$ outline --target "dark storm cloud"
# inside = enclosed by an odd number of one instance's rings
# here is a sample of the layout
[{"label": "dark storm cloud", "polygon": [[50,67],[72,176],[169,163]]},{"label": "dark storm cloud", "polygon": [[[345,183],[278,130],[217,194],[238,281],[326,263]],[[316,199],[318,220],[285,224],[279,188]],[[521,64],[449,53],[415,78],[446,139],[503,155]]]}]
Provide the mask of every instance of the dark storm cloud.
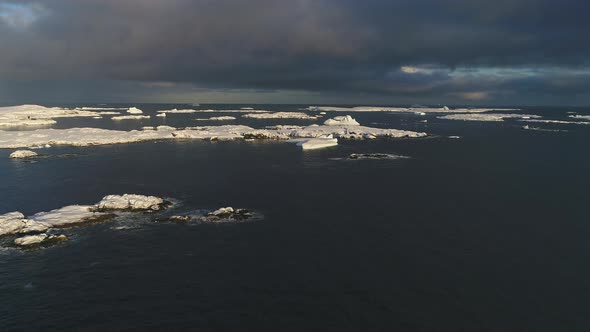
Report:
[{"label": "dark storm cloud", "polygon": [[[511,94],[551,91],[569,97],[585,92],[582,84],[589,82],[585,70],[589,64],[590,44],[586,40],[590,32],[590,21],[585,18],[590,6],[581,0],[548,1],[518,0],[507,1],[429,0],[404,1],[310,0],[281,1],[271,0],[169,0],[86,0],[0,1],[0,78],[4,80],[58,79],[63,80],[100,80],[185,82],[208,88],[238,88],[325,91],[344,94],[354,92],[378,95],[457,96],[478,98]],[[510,68],[515,71],[507,75],[485,72],[481,68]],[[548,69],[532,75],[518,74],[532,68]],[[401,70],[401,66],[414,66],[417,70]],[[468,68],[475,68],[477,72],[469,74]]]}]

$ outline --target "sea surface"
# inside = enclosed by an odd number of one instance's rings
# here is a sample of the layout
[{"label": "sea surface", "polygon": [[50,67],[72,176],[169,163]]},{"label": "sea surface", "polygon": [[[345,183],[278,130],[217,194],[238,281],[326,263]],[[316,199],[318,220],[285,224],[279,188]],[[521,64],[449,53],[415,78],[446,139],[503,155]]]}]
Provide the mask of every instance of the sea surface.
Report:
[{"label": "sea surface", "polygon": [[[0,331],[180,331],[590,331],[590,189],[590,125],[528,124],[552,131],[524,130],[520,121],[470,122],[436,119],[437,114],[328,112],[327,117],[349,114],[365,126],[425,131],[433,136],[419,139],[380,139],[369,141],[340,141],[337,147],[314,151],[302,151],[292,143],[269,141],[208,142],[192,140],[164,141],[85,147],[53,147],[36,151],[46,155],[31,162],[7,158],[13,150],[0,150],[0,214],[18,210],[26,215],[74,204],[94,204],[107,194],[137,193],[175,199],[174,211],[212,210],[225,206],[250,209],[263,215],[262,220],[224,224],[158,222],[154,214],[139,214],[127,220],[63,229],[71,241],[51,247],[28,250],[0,249]],[[79,118],[58,119],[54,128],[93,127],[127,130],[163,124],[177,127],[206,125],[243,124],[258,128],[279,124],[307,125],[321,120],[261,120],[241,118],[241,114],[201,113],[168,115],[166,119],[116,121]],[[590,108],[525,108],[521,112],[564,121],[569,113],[590,114]],[[243,106],[275,111],[295,111],[308,105],[201,105],[199,109],[236,109]],[[398,160],[346,160],[351,153],[374,153],[409,156]],[[188,105],[135,105],[149,115],[166,108],[194,108]],[[222,115],[236,116],[238,120],[227,122],[193,120]]]}]

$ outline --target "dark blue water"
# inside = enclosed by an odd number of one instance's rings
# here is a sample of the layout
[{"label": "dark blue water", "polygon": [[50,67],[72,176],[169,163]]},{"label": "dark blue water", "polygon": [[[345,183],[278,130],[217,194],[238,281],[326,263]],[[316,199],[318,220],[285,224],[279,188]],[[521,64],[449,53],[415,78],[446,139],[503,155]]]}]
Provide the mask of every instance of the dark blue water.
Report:
[{"label": "dark blue water", "polygon": [[[364,125],[426,131],[436,136],[432,138],[364,141],[343,141],[335,148],[304,153],[292,144],[280,142],[227,142],[173,141],[90,147],[55,147],[41,151],[51,156],[30,163],[8,159],[9,150],[0,150],[0,213],[15,211],[31,214],[73,204],[93,204],[106,194],[135,193],[177,198],[179,211],[230,206],[253,209],[265,215],[262,221],[233,224],[174,224],[154,222],[155,216],[145,215],[131,229],[118,229],[107,223],[63,230],[72,240],[62,245],[30,251],[4,250],[0,252],[0,331],[61,330],[352,331],[589,331],[590,323],[587,306],[590,296],[590,225],[588,215],[590,155],[586,146],[590,136],[590,126],[542,125],[547,128],[569,129],[565,132],[526,131],[518,121],[493,123],[440,120],[429,114],[427,124],[413,114],[351,114]],[[412,157],[393,161],[357,161],[335,160],[357,152],[393,153]],[[170,114],[165,120],[168,126],[208,125],[191,119],[220,115],[208,114]],[[114,128],[112,120],[63,119],[55,127],[88,126]],[[312,123],[304,120],[238,120],[234,122],[259,127],[266,125]],[[561,120],[570,109],[536,109],[525,111]],[[115,125],[127,130],[158,124],[159,118],[142,122],[130,121]],[[140,105],[148,113],[177,105]],[[266,109],[297,110],[296,106],[259,106]],[[462,139],[447,139],[447,135],[460,135]],[[59,154],[75,154],[63,159]],[[590,110],[576,109],[581,114]]]}]

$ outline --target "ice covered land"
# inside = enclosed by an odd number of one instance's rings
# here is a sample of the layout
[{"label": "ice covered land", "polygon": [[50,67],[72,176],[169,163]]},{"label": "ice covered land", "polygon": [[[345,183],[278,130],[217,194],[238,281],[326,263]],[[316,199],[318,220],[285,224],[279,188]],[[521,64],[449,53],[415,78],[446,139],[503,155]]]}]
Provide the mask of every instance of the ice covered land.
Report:
[{"label": "ice covered land", "polygon": [[262,119],[317,119],[319,116],[311,116],[307,114],[300,112],[275,112],[273,113],[251,113],[245,114],[241,117],[247,118]]},{"label": "ice covered land", "polygon": [[440,108],[420,107],[412,107],[408,108],[404,107],[380,107],[370,106],[348,107],[326,106],[309,106],[307,109],[311,111],[317,111],[356,112],[400,112],[417,113],[415,112],[424,113],[480,113],[492,111],[514,111],[518,109],[480,108],[459,108],[451,109],[445,106]]},{"label": "ice covered land", "polygon": [[[94,205],[72,205],[46,212],[41,212],[33,215],[27,218],[20,212],[12,212],[0,215],[0,236],[7,235],[27,235],[23,238],[17,238],[14,244],[21,245],[27,245],[38,244],[50,240],[54,240],[53,235],[49,235],[45,233],[55,228],[65,228],[80,224],[105,220],[115,217],[118,211],[159,211],[166,208],[168,203],[161,198],[153,196],[148,196],[133,194],[126,194],[122,195],[109,195],[104,197],[101,201]],[[36,236],[31,236],[34,232]]]},{"label": "ice covered land", "polygon": [[524,114],[504,113],[479,113],[475,114],[453,114],[437,117],[440,119],[470,121],[500,122],[506,119],[526,119],[541,118],[541,116],[535,115]]},{"label": "ice covered land", "polygon": [[0,107],[0,128],[5,127],[48,126],[56,123],[55,118],[76,117],[93,117],[100,116],[100,113],[92,111],[72,109],[53,107],[52,108],[36,105],[19,105],[21,106]]},{"label": "ice covered land", "polygon": [[334,138],[351,139],[372,139],[378,137],[389,137],[393,138],[410,137],[425,137],[427,133],[392,129],[374,128],[351,124],[332,126],[314,124],[306,127],[292,126],[277,126],[272,129],[255,129],[247,126],[239,125],[206,126],[190,127],[183,129],[176,129],[172,127],[164,126],[157,127],[157,130],[139,130],[125,131],[95,128],[43,129],[28,131],[0,131],[0,148],[15,148],[38,147],[49,145],[60,145],[83,146],[128,143],[155,140],[184,139],[217,140],[256,139],[264,139],[285,140],[297,138],[321,138],[331,134]]}]

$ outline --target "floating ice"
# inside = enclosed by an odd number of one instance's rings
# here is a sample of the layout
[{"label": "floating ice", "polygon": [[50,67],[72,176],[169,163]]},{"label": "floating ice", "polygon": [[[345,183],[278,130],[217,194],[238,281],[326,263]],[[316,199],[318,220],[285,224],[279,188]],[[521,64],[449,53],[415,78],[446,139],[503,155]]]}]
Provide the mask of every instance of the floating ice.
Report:
[{"label": "floating ice", "polygon": [[134,120],[149,119],[150,117],[151,116],[135,115],[126,115],[124,116],[115,116],[111,118],[111,119],[115,121],[126,120]]},{"label": "floating ice", "polygon": [[510,118],[517,119],[522,119],[541,118],[541,116],[535,115],[521,114],[499,113],[480,113],[476,114],[454,114],[437,117],[440,119],[452,120],[473,121],[498,122],[500,122]]},{"label": "floating ice", "polygon": [[25,217],[22,213],[18,212],[12,212],[0,215],[0,235],[13,234],[17,233],[24,227],[26,222]]},{"label": "floating ice", "polygon": [[311,116],[307,114],[300,112],[276,112],[274,113],[250,113],[242,116],[246,118],[263,119],[317,119],[319,116]]},{"label": "floating ice", "polygon": [[163,114],[169,113],[175,114],[181,114],[196,113],[197,111],[198,110],[190,109],[173,109],[169,110],[162,110],[157,112]]},{"label": "floating ice", "polygon": [[326,120],[323,124],[330,126],[336,126],[349,125],[356,126],[360,125],[358,122],[349,115],[345,115],[347,116],[337,116],[331,119]]},{"label": "floating ice", "polygon": [[[111,111],[122,110],[126,110],[129,108],[123,107],[90,107],[87,106],[83,107],[79,107],[75,109],[78,110],[84,110],[103,111]],[[100,112],[103,114],[109,113],[107,112]],[[114,113],[118,114],[120,113],[116,112]]]},{"label": "floating ice", "polygon": [[28,150],[17,150],[10,154],[9,158],[28,158],[38,156],[38,155],[36,152]]},{"label": "floating ice", "polygon": [[132,107],[127,110],[127,113],[134,114],[143,114],[143,111],[141,109],[134,107]]},{"label": "floating ice", "polygon": [[314,138],[293,140],[296,144],[304,150],[313,150],[331,147],[338,145],[338,140],[330,136],[328,137]]},{"label": "floating ice", "polygon": [[202,121],[227,121],[236,120],[236,118],[232,116],[220,116],[216,117],[204,118],[199,119],[195,119],[195,120]]},{"label": "floating ice", "polygon": [[370,106],[348,107],[326,106],[309,106],[307,109],[311,111],[325,111],[352,112],[412,112],[435,113],[479,113],[491,111],[514,111],[519,109],[482,108],[462,108],[450,109],[446,106],[441,108],[415,107],[411,108],[399,107],[376,107]]},{"label": "floating ice", "polygon": [[155,116],[159,117],[166,117],[166,113],[160,113]]},{"label": "floating ice", "polygon": [[577,119],[590,120],[590,115],[570,115],[567,117]]},{"label": "floating ice", "polygon": [[521,122],[538,123],[556,124],[577,125],[590,125],[590,121],[567,121],[561,120],[541,119],[525,119],[520,121],[523,121]]},{"label": "floating ice", "polygon": [[360,153],[362,154],[353,153],[347,158],[350,160],[388,160],[405,159],[409,159],[410,157],[399,155],[383,153]]},{"label": "floating ice", "polygon": [[110,217],[109,215],[99,212],[93,211],[94,206],[80,205],[72,205],[46,212],[40,212],[28,218],[31,220],[47,226],[49,228],[70,226],[82,223],[90,222],[104,219],[106,217]]},{"label": "floating ice", "polygon": [[232,207],[223,207],[225,208],[220,208],[212,212],[208,213],[206,217],[205,216],[205,221],[214,222],[243,221],[252,218],[254,215],[249,211],[245,209],[235,209]]}]

